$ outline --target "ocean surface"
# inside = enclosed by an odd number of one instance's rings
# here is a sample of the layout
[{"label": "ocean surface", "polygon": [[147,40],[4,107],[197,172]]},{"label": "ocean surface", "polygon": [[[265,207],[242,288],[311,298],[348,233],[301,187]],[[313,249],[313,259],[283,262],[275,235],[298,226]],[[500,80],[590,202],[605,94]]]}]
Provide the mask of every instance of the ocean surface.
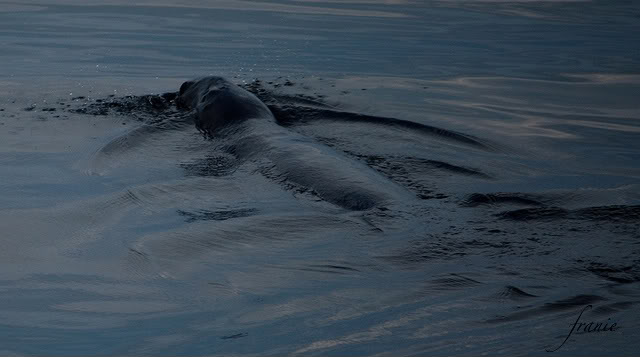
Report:
[{"label": "ocean surface", "polygon": [[[154,1],[0,0],[0,355],[496,355],[635,355],[640,337],[640,1],[289,0]],[[176,105],[175,95],[184,81],[210,75],[223,76],[258,96],[271,110],[284,140],[293,146],[270,150],[254,146],[252,155],[241,159],[232,137],[206,137],[193,126],[193,112]],[[349,206],[339,187],[347,179],[355,190],[385,192],[389,200],[373,206]]]}]

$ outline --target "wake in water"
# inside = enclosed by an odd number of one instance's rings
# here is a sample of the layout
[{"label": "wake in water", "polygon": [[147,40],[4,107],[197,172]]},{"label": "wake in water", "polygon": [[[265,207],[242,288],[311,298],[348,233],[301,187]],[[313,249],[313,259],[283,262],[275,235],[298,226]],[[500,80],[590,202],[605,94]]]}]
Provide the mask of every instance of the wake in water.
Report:
[{"label": "wake in water", "polygon": [[[349,145],[342,146],[338,139],[304,134],[306,126],[321,126],[330,127],[331,123],[355,125],[365,133],[370,130],[406,137],[416,136],[422,140],[431,140],[453,148],[460,147],[474,151],[495,152],[500,148],[497,144],[466,134],[405,120],[342,111],[318,98],[303,95],[295,96],[279,94],[263,88],[260,81],[253,81],[242,89],[218,77],[201,79],[188,93],[183,84],[183,92],[100,100],[72,111],[92,115],[125,115],[143,121],[143,125],[114,139],[97,152],[92,165],[98,165],[106,157],[112,157],[115,162],[118,154],[133,150],[145,142],[172,130],[188,130],[195,125],[209,141],[212,150],[219,153],[188,169],[192,172],[199,172],[204,175],[215,175],[233,172],[232,167],[236,167],[250,158],[267,157],[278,166],[272,173],[279,180],[305,190],[313,191],[325,200],[346,208],[365,209],[377,206],[372,200],[373,193],[357,193],[346,187],[322,187],[350,181],[347,185],[360,190],[391,189],[396,185],[403,186],[419,198],[433,198],[428,189],[404,176],[420,171],[430,171],[489,179],[491,175],[481,170],[438,160],[409,156],[404,157],[375,155],[349,150]],[[224,83],[226,93],[214,103],[211,80]],[[226,116],[227,124],[214,128],[206,128],[218,116]],[[384,181],[371,172],[371,167],[388,178]],[[407,199],[401,191],[396,189],[396,199]],[[341,202],[342,198],[349,200],[349,196],[360,202]],[[246,120],[251,120],[252,127],[247,129]]]},{"label": "wake in water", "polygon": [[[416,137],[440,144],[439,150],[450,148],[470,156],[513,151],[505,145],[447,129],[406,120],[348,112],[339,109],[339,104],[329,103],[320,96],[282,94],[277,91],[278,87],[295,85],[288,80],[282,84],[270,82],[271,91],[259,79],[239,87],[219,77],[208,77],[184,83],[180,92],[168,92],[161,95],[134,96],[102,99],[72,110],[76,113],[95,115],[122,115],[142,121],[142,125],[115,138],[96,152],[90,165],[97,169],[108,159],[116,162],[127,152],[143,149],[146,141],[154,141],[172,131],[191,131],[195,125],[204,135],[202,145],[209,145],[210,152],[196,162],[181,165],[186,172],[198,176],[223,176],[231,174],[247,160],[258,162],[267,158],[270,164],[260,165],[259,173],[295,191],[306,192],[344,208],[357,210],[385,207],[379,203],[394,190],[394,201],[410,200],[406,193],[411,192],[413,197],[423,199],[447,199],[451,193],[437,192],[438,180],[452,175],[494,181],[501,173],[486,172],[484,168],[464,166],[453,162],[423,157],[392,155],[373,152],[367,143],[348,142],[333,128],[334,137],[326,137],[319,128],[343,125],[355,127],[362,133],[381,133],[391,140],[374,149],[392,148]],[[629,220],[637,219],[638,206],[614,205],[582,208],[573,212],[561,207],[563,203],[571,205],[571,198],[579,193],[461,193],[457,202],[462,207],[506,205],[517,206],[517,210],[500,212],[499,217],[512,219],[561,218],[585,216]],[[434,178],[425,182],[425,175],[430,175]],[[382,180],[373,170],[387,178]]]}]

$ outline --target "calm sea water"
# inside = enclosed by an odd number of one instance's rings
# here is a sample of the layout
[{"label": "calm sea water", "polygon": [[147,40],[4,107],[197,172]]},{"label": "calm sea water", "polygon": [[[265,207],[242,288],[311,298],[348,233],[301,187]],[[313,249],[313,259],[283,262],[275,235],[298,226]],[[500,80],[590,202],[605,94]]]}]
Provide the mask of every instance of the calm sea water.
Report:
[{"label": "calm sea water", "polygon": [[[69,355],[145,354],[182,355],[237,354],[407,355],[636,355],[640,324],[640,45],[640,4],[636,1],[496,1],[311,0],[137,1],[20,0],[0,3],[0,354]],[[292,139],[306,137],[329,161],[307,161],[323,171],[279,172],[266,151],[247,160],[238,160],[228,139],[206,139],[188,122],[189,114],[156,94],[177,91],[184,80],[207,75],[223,75],[264,99]],[[322,185],[343,169],[326,163],[348,162],[358,174],[386,183],[375,189],[404,192],[386,206],[355,211],[335,205],[291,177]],[[575,322],[617,324],[615,331],[586,332],[572,328]],[[290,162],[306,160],[291,149]]]}]

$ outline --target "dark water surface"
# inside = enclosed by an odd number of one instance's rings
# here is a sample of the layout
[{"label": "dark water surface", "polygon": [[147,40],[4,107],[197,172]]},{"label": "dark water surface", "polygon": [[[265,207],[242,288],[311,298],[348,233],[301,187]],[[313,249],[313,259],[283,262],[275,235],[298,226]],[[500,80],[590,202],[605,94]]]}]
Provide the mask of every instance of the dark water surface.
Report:
[{"label": "dark water surface", "polygon": [[[267,1],[126,1],[0,1],[0,354],[54,355],[156,354],[173,355],[240,354],[407,355],[633,355],[640,337],[640,51],[640,3],[633,1]],[[205,138],[193,125],[191,113],[177,107],[172,95],[186,79],[212,74],[226,76],[267,103],[291,146],[241,159],[232,138]],[[387,192],[391,199],[374,207],[347,207],[325,188],[346,178],[363,181],[362,189]],[[578,316],[588,306],[579,321],[617,323],[615,332],[575,332],[557,352],[547,353],[564,342]]]}]

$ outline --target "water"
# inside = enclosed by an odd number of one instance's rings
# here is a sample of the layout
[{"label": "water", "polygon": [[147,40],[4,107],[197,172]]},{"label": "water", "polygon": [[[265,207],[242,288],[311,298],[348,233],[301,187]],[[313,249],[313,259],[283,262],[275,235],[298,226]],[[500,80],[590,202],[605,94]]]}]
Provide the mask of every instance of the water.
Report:
[{"label": "water", "polygon": [[[168,355],[247,354],[419,355],[542,354],[561,345],[581,312],[580,322],[618,323],[616,331],[576,332],[553,355],[630,355],[636,353],[640,294],[640,211],[638,122],[640,5],[632,1],[424,1],[230,1],[106,2],[27,0],[0,3],[0,247],[0,353],[47,355],[163,354]],[[206,75],[222,75],[253,92],[272,109],[288,147],[259,151],[240,161],[233,137],[206,139],[194,127],[189,113],[156,94],[176,91],[185,80]],[[336,178],[364,177],[368,184],[357,188],[387,192],[392,199],[369,210],[344,208],[325,188],[344,182]]]}]

